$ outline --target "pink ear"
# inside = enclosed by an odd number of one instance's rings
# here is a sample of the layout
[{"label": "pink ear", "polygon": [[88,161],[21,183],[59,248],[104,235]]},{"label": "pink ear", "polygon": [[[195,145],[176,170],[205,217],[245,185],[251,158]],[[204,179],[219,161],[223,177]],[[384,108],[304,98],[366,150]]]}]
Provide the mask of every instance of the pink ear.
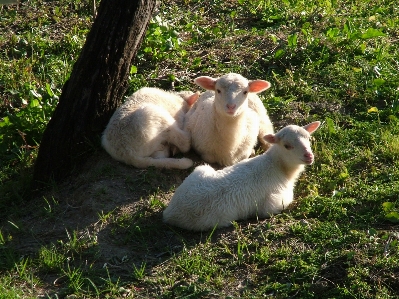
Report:
[{"label": "pink ear", "polygon": [[249,92],[258,93],[263,91],[269,88],[270,88],[271,85],[270,82],[263,80],[251,80],[253,81],[249,81]]},{"label": "pink ear", "polygon": [[197,78],[194,80],[194,83],[202,87],[207,90],[215,90],[216,79],[206,76],[202,76]]},{"label": "pink ear", "polygon": [[189,106],[192,106],[198,99],[200,94],[197,90],[197,92],[193,94],[186,99],[185,100]]},{"label": "pink ear", "polygon": [[320,121],[317,121],[313,122],[307,125],[303,126],[303,128],[311,134],[315,131],[317,130],[317,129],[320,125],[321,124]]},{"label": "pink ear", "polygon": [[265,140],[270,143],[273,144],[278,142],[278,139],[275,134],[268,134],[263,137],[264,139]]}]

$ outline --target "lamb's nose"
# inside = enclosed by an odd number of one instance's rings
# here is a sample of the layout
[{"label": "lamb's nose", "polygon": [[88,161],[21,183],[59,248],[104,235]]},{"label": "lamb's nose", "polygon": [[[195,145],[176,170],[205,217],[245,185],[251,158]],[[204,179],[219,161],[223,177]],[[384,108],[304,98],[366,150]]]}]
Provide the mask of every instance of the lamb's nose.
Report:
[{"label": "lamb's nose", "polygon": [[305,158],[313,158],[313,153],[309,152],[306,152],[304,155]]},{"label": "lamb's nose", "polygon": [[228,104],[226,105],[228,109],[232,110],[236,108],[236,104],[231,104],[233,105]]}]

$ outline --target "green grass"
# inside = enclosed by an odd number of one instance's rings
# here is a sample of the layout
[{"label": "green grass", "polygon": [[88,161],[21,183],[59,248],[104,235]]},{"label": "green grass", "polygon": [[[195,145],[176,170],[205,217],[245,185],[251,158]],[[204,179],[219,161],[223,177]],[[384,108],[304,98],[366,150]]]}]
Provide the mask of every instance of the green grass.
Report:
[{"label": "green grass", "polygon": [[128,94],[143,86],[197,90],[192,79],[200,75],[218,76],[228,72],[238,72],[251,79],[264,79],[272,82],[272,88],[260,95],[277,129],[287,124],[305,124],[314,120],[322,120],[322,126],[314,136],[312,146],[317,160],[301,177],[295,189],[296,202],[286,211],[269,219],[236,222],[231,228],[202,233],[192,233],[163,225],[161,213],[177,186],[190,171],[146,169],[138,170],[115,163],[98,149],[100,164],[90,164],[85,171],[63,184],[51,186],[49,192],[26,203],[33,166],[43,131],[54,109],[61,91],[83,44],[92,21],[90,5],[79,0],[43,2],[37,0],[2,8],[0,23],[0,205],[0,298],[125,298],[291,298],[396,298],[399,293],[399,161],[399,10],[395,1],[264,0],[214,1],[162,1],[158,14],[151,22],[144,42],[131,69]]}]

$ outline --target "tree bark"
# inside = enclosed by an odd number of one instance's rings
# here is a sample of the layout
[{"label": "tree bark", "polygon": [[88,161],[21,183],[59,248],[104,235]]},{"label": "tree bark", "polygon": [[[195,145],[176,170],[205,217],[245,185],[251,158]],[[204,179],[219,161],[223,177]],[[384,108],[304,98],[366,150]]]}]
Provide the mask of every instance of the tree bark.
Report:
[{"label": "tree bark", "polygon": [[93,151],[93,144],[98,144],[99,137],[116,108],[121,104],[122,98],[127,89],[127,81],[132,61],[138,51],[156,5],[156,0],[102,0],[96,18],[88,35],[85,44],[68,80],[63,87],[59,102],[50,121],[47,126],[41,142],[33,174],[34,189],[45,186],[52,182],[59,182],[79,168]]}]

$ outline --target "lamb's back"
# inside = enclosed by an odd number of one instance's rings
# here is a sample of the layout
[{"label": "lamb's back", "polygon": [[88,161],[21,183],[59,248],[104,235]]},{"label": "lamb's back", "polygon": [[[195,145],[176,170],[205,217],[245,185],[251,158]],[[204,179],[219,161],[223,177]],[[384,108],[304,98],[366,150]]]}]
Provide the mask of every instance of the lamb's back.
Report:
[{"label": "lamb's back", "polygon": [[187,112],[188,108],[185,101],[181,96],[174,92],[165,91],[157,88],[145,87],[140,89],[128,98],[127,99],[124,105],[127,107],[131,107],[131,109],[138,109],[136,108],[148,104],[153,104],[163,108],[168,111],[171,116],[175,118],[179,113],[183,113]]}]

